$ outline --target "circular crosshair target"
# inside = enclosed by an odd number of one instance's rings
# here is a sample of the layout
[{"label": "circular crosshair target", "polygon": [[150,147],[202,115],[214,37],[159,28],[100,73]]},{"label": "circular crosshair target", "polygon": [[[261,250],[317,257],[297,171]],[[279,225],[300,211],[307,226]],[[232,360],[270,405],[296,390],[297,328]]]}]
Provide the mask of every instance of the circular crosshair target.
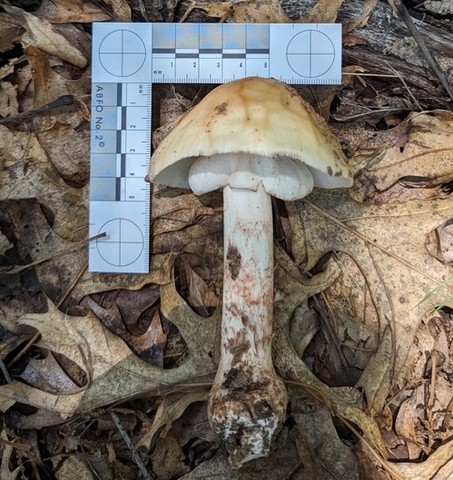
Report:
[{"label": "circular crosshair target", "polygon": [[332,66],[335,59],[335,48],[329,37],[323,33],[317,30],[306,30],[294,36],[289,43],[287,47],[286,55],[288,63],[291,68],[297,75],[308,78],[315,78],[324,75]]},{"label": "circular crosshair target", "polygon": [[111,265],[123,267],[131,264],[138,260],[144,249],[144,237],[142,232],[136,223],[124,218],[115,218],[105,223],[101,228],[99,233],[106,232],[107,236],[101,238],[96,241],[97,250],[102,258]]},{"label": "circular crosshair target", "polygon": [[140,37],[135,33],[129,30],[115,30],[107,35],[100,44],[98,54],[100,62],[104,69],[111,74],[118,77],[127,77],[136,73],[141,69],[145,62],[146,56],[146,48],[144,43]]}]

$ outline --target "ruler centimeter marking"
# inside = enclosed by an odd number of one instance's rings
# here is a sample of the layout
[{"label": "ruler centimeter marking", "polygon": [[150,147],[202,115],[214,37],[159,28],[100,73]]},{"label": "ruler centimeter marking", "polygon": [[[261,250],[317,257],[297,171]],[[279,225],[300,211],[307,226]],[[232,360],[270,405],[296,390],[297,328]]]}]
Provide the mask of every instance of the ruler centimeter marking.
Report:
[{"label": "ruler centimeter marking", "polygon": [[150,254],[150,185],[145,182],[151,151],[152,114],[152,84],[157,83],[205,83],[218,84],[249,76],[272,77],[289,84],[341,84],[341,24],[276,24],[136,23],[93,23],[91,152],[89,237],[105,232],[105,236],[91,243],[89,249],[89,271],[112,273],[149,273]]}]

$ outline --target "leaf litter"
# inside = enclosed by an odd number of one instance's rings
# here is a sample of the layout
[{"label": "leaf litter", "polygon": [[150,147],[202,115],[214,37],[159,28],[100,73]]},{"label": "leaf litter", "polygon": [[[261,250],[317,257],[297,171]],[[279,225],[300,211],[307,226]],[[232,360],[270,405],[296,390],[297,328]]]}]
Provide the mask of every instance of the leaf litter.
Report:
[{"label": "leaf litter", "polygon": [[[293,408],[294,429],[286,426],[275,454],[238,474],[230,471],[214,438],[184,424],[187,412],[196,407],[207,428],[202,406],[216,368],[221,266],[222,210],[218,194],[198,199],[187,193],[156,188],[153,197],[153,268],[150,274],[137,276],[87,274],[85,239],[88,161],[86,111],[87,78],[69,76],[63,61],[82,67],[87,57],[83,44],[66,41],[52,24],[108,19],[108,10],[75,1],[69,11],[65,0],[44,3],[34,15],[12,6],[2,18],[19,27],[8,31],[6,46],[22,39],[27,60],[33,69],[22,68],[20,83],[15,86],[11,79],[1,84],[2,115],[19,116],[23,107],[38,108],[66,95],[75,97],[74,107],[35,118],[25,130],[19,123],[1,125],[2,182],[0,186],[3,259],[0,307],[4,318],[0,328],[9,331],[0,360],[8,362],[20,347],[26,347],[10,367],[14,377],[0,387],[0,404],[8,425],[24,429],[43,428],[59,428],[67,443],[60,451],[74,452],[81,446],[99,445],[85,426],[98,419],[97,435],[114,435],[117,427],[105,420],[104,410],[114,403],[120,422],[137,429],[136,444],[160,465],[159,478],[225,478],[275,478],[281,474],[281,465],[288,465],[288,475],[303,464],[305,472],[327,479],[321,465],[340,477],[347,471],[353,479],[359,464],[351,449],[339,443],[339,428],[332,418],[358,426],[363,436],[362,449],[396,478],[448,478],[452,470],[450,431],[448,420],[451,362],[451,337],[448,310],[433,314],[433,309],[451,296],[448,227],[453,209],[448,189],[452,170],[451,112],[443,111],[415,114],[376,135],[374,130],[337,124],[337,132],[349,151],[356,177],[352,194],[315,192],[304,201],[287,205],[286,231],[289,255],[277,247],[274,364],[287,383]],[[192,3],[217,18],[228,21],[291,21],[278,2],[246,2]],[[334,21],[342,2],[318,2],[300,17],[306,21]],[[392,451],[406,462],[390,463],[387,459],[385,438],[393,427],[406,444],[405,452]],[[187,469],[187,447],[197,437],[201,449],[215,456]],[[17,478],[19,470],[9,470],[8,461],[15,451],[4,442],[1,478]],[[81,472],[84,464],[76,455],[59,458],[66,469]],[[119,19],[131,16],[124,2],[109,2]],[[134,399],[148,397],[150,415],[134,409]],[[64,430],[76,419],[86,429],[75,434]],[[113,468],[131,475],[124,463],[113,461]],[[365,25],[373,3],[369,1],[360,22]],[[12,439],[10,429],[2,431],[2,440]],[[118,403],[129,406],[119,413]],[[8,79],[11,66],[2,70]],[[329,460],[335,453],[340,461]]]}]

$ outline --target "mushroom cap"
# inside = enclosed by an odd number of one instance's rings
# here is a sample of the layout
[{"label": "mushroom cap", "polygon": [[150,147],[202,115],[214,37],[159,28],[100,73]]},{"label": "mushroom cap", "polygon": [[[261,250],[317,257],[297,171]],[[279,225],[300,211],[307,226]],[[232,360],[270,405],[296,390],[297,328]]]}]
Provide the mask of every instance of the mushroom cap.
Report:
[{"label": "mushroom cap", "polygon": [[[294,89],[276,80],[256,77],[249,77],[224,84],[214,89],[198,104],[186,113],[155,151],[151,159],[149,177],[152,182],[179,188],[190,188],[189,173],[196,160],[202,167],[193,166],[200,176],[214,161],[214,182],[210,172],[201,176],[198,184],[205,187],[193,190],[199,194],[224,186],[232,175],[238,178],[237,165],[256,181],[256,178],[275,176],[289,165],[288,178],[306,184],[299,193],[279,194],[280,187],[284,182],[270,188],[271,194],[284,199],[299,198],[310,192],[313,186],[327,188],[348,187],[352,185],[352,178],[340,146],[324,119],[315,112],[312,107],[303,100]],[[239,188],[255,189],[254,185],[246,188],[241,180]],[[230,157],[235,159],[230,166],[226,164]],[[300,165],[302,171],[297,175],[293,175]],[[219,175],[227,179],[218,181]],[[265,173],[260,172],[263,163]]]}]

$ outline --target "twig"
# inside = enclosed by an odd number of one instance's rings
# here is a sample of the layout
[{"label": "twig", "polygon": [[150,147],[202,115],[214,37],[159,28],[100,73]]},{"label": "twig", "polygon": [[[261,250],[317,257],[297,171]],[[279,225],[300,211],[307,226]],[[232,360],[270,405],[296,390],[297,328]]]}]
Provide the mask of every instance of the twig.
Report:
[{"label": "twig", "polygon": [[63,295],[62,296],[56,305],[57,308],[60,308],[70,294],[72,292],[82,276],[83,276],[88,267],[89,266],[86,262],[79,271],[79,272],[74,280]]},{"label": "twig", "polygon": [[18,353],[12,360],[8,362],[7,367],[10,367],[21,358],[38,339],[41,335],[38,331]]},{"label": "twig", "polygon": [[11,116],[0,118],[0,125],[11,125],[20,124],[27,120],[31,119],[35,117],[55,113],[54,110],[66,106],[74,105],[74,99],[73,95],[64,95],[49,103],[43,106],[32,109],[18,114],[14,116]]},{"label": "twig", "polygon": [[397,166],[420,157],[423,157],[424,155],[435,154],[445,152],[452,151],[453,149],[452,147],[444,147],[446,148],[429,149],[431,150],[421,152],[407,157],[393,163],[385,165],[374,167],[368,170],[374,172],[381,170],[384,170],[388,168]]},{"label": "twig", "polygon": [[402,76],[391,66],[389,62],[386,62],[390,70],[392,70],[402,83],[406,89],[412,99],[414,103],[417,107],[419,111],[423,111],[422,107],[421,106],[416,98],[408,86],[406,82]]},{"label": "twig", "polygon": [[427,406],[427,419],[430,430],[432,430],[433,409],[435,404],[436,397],[435,393],[437,376],[437,369],[439,357],[438,351],[434,350],[431,356],[431,376],[429,390],[429,396]]},{"label": "twig", "polygon": [[5,275],[12,275],[20,273],[32,267],[53,259],[59,256],[71,253],[71,252],[79,250],[85,244],[98,239],[106,236],[106,232],[104,232],[97,235],[81,241],[70,247],[62,250],[50,256],[30,263],[26,265],[16,266],[6,269],[10,267],[1,267],[0,272],[0,276]]},{"label": "twig", "polygon": [[360,434],[358,430],[346,419],[338,414],[337,418],[344,423],[357,438],[361,441],[365,448],[369,453],[374,460],[381,465],[381,467],[395,479],[398,480],[405,480],[399,472],[392,466],[391,462],[384,459],[381,455],[377,453],[375,449],[365,436]]},{"label": "twig", "polygon": [[110,411],[110,415],[114,422],[119,432],[130,451],[134,462],[138,467],[142,475],[145,480],[154,480],[157,478],[150,472],[149,472],[135,448],[129,436],[123,426],[119,418],[115,412]]},{"label": "twig", "polygon": [[436,60],[431,53],[416,27],[406,8],[402,3],[401,0],[390,0],[390,3],[394,5],[419,47],[430,66],[451,99],[453,100],[453,90],[445,77]]},{"label": "twig", "polygon": [[12,381],[12,379],[5,365],[3,360],[0,360],[0,369],[4,376],[7,383],[11,383]]},{"label": "twig", "polygon": [[445,410],[445,414],[442,423],[442,432],[446,432],[449,427],[450,421],[453,415],[453,396],[452,396]]},{"label": "twig", "polygon": [[350,366],[342,350],[338,340],[336,332],[332,325],[330,320],[336,320],[335,314],[334,314],[332,309],[324,292],[321,292],[321,295],[325,303],[326,303],[327,309],[324,309],[321,305],[318,299],[314,295],[313,300],[320,315],[320,319],[326,330],[328,336],[332,343],[343,368],[343,370],[347,372]]}]

